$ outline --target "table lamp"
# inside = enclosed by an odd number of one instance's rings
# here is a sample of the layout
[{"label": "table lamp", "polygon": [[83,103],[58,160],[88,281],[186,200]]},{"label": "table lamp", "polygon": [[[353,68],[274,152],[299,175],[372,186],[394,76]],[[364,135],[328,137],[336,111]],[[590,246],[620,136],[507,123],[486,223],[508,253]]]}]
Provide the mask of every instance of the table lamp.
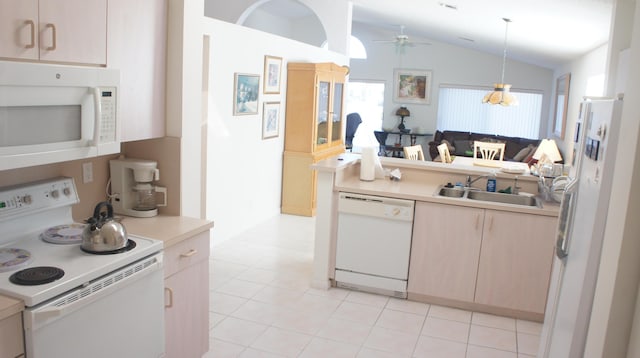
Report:
[{"label": "table lamp", "polygon": [[402,106],[396,111],[396,115],[401,117],[401,121],[399,125],[398,126],[399,131],[403,133],[406,133],[410,131],[406,129],[405,130],[404,119],[405,117],[409,117],[410,116],[410,112],[406,107]]},{"label": "table lamp", "polygon": [[561,161],[562,157],[555,142],[555,140],[551,139],[543,139],[540,143],[538,147],[533,156],[533,159],[537,159],[539,163],[544,164],[552,164],[555,162]]}]

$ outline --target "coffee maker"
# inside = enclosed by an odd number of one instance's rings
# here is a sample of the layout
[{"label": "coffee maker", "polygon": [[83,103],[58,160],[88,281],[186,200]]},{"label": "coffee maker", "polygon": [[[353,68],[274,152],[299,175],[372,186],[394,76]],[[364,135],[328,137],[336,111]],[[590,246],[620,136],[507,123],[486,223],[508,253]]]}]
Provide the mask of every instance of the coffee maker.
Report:
[{"label": "coffee maker", "polygon": [[[166,206],[167,200],[167,195],[166,188],[153,185],[153,181],[159,180],[159,172],[156,161],[127,158],[119,158],[121,159],[110,160],[111,190],[112,206],[115,213],[120,214],[137,217],[152,217],[158,215],[158,206]],[[158,192],[163,195],[163,202],[158,204],[156,196]]]}]

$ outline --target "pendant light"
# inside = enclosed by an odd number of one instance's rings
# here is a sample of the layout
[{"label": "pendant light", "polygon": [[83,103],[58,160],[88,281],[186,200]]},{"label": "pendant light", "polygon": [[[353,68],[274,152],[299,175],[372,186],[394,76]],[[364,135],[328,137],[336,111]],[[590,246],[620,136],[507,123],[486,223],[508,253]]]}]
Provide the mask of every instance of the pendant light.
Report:
[{"label": "pendant light", "polygon": [[518,104],[517,98],[510,93],[511,85],[504,83],[504,77],[506,64],[507,48],[507,40],[508,26],[511,20],[507,18],[502,18],[505,22],[505,33],[502,68],[500,83],[494,84],[494,90],[486,95],[485,96],[482,101],[484,103],[495,104],[499,104],[503,106],[509,106]]}]

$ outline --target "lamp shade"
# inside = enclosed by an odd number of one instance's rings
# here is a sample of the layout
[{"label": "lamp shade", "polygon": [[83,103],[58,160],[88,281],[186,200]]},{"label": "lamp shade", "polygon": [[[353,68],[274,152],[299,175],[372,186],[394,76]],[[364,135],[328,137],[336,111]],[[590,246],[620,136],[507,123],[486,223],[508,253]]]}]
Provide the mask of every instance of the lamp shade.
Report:
[{"label": "lamp shade", "polygon": [[561,161],[562,157],[554,140],[552,139],[543,139],[540,143],[538,147],[533,156],[533,158],[541,162],[549,162],[553,163],[554,162]]},{"label": "lamp shade", "polygon": [[396,112],[396,114],[397,116],[406,117],[410,116],[410,111],[405,107],[400,107]]},{"label": "lamp shade", "polygon": [[510,93],[511,84],[505,84],[501,83],[499,84],[494,84],[494,91],[487,94],[483,99],[483,103],[495,104],[499,104],[505,106],[517,105],[518,101],[516,97]]}]

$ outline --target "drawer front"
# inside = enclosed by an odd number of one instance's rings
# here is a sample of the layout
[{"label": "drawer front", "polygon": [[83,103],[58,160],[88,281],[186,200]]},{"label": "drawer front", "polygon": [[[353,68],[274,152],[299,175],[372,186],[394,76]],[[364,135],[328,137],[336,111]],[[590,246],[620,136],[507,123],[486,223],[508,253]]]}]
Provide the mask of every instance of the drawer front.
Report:
[{"label": "drawer front", "polygon": [[204,260],[208,260],[210,248],[209,245],[209,231],[205,231],[191,238],[185,240],[165,250],[164,253],[165,277],[168,277],[177,272],[189,266]]}]

